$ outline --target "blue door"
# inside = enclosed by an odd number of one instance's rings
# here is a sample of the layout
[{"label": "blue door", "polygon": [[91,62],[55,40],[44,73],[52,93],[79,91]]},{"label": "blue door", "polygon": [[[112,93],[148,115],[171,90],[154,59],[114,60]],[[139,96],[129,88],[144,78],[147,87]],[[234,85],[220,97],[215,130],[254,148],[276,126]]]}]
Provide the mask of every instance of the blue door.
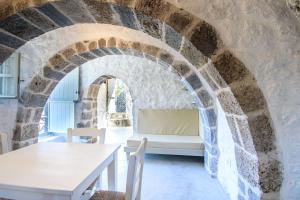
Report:
[{"label": "blue door", "polygon": [[75,116],[74,107],[74,101],[78,100],[79,80],[79,68],[76,68],[62,79],[51,94],[48,101],[48,131],[56,133],[66,133],[68,128],[74,128],[75,120],[74,121]]}]

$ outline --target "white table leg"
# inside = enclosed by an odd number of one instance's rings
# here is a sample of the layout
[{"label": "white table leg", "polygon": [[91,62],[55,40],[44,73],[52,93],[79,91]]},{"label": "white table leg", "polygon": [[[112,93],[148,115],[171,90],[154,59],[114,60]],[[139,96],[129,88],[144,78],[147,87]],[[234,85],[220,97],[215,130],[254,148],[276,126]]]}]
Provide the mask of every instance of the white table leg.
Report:
[{"label": "white table leg", "polygon": [[113,160],[108,166],[108,190],[112,191],[116,191],[117,183],[117,168],[118,156],[118,152],[116,151],[113,156]]},{"label": "white table leg", "polygon": [[102,189],[102,171],[98,179],[96,187],[98,190],[101,189]]}]

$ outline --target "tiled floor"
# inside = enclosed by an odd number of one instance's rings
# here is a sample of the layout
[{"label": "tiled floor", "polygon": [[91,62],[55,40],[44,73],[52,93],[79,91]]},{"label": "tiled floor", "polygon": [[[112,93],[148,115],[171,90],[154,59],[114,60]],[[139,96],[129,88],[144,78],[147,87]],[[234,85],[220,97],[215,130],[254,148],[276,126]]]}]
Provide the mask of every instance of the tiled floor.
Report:
[{"label": "tiled floor", "polygon": [[[145,161],[142,190],[142,200],[228,200],[229,196],[225,193],[217,179],[211,178],[205,170],[202,158],[188,157],[182,156],[147,155]],[[106,136],[106,143],[116,144],[117,143],[122,144],[122,148],[119,150],[118,169],[118,191],[125,191],[126,182],[127,166],[126,154],[124,153],[123,148],[126,143],[126,139],[132,135],[132,128],[108,128]],[[103,171],[102,187],[107,190],[107,172]],[[64,142],[64,137],[56,137],[55,142]]]}]

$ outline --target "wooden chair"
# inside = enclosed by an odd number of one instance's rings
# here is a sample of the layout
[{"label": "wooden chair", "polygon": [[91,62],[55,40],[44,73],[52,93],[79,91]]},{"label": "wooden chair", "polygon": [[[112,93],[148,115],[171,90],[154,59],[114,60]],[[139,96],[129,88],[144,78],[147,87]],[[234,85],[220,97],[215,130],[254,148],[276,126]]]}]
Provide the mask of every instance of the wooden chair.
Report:
[{"label": "wooden chair", "polygon": [[0,133],[0,148],[1,146],[0,150],[0,154],[3,154],[8,152],[8,144],[7,135],[2,133]]},{"label": "wooden chair", "polygon": [[99,129],[95,128],[69,128],[67,132],[68,132],[68,136],[67,141],[69,142],[73,142],[73,136],[78,136],[97,137],[97,141],[99,144],[103,144],[105,143],[105,139],[106,129],[104,128]]},{"label": "wooden chair", "polygon": [[[73,136],[95,137],[97,137],[97,143],[102,144],[106,143],[105,142],[105,139],[106,129],[104,128],[99,129],[95,128],[68,128],[67,133],[68,135],[67,140],[69,143],[73,142]],[[97,188],[101,188],[101,186],[102,178],[101,173],[98,178],[93,182],[83,194],[81,198],[81,200],[88,200],[95,192]]]},{"label": "wooden chair", "polygon": [[140,200],[141,198],[141,193],[142,179],[144,160],[145,150],[147,142],[147,138],[143,138],[142,141],[137,150],[134,154],[130,155],[128,169],[127,180],[126,189],[126,193],[117,192],[113,191],[100,191],[95,193],[90,200]]}]

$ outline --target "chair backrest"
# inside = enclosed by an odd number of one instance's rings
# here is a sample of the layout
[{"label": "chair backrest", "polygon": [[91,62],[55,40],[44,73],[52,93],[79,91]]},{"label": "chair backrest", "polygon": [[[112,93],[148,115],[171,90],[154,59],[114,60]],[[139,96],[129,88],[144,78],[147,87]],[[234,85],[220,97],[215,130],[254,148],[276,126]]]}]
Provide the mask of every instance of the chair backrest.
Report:
[{"label": "chair backrest", "polygon": [[73,136],[84,136],[97,137],[97,140],[99,144],[103,144],[105,143],[105,139],[106,129],[104,128],[99,129],[95,128],[69,128],[67,132],[68,132],[68,137],[67,141],[70,142],[74,141],[73,140]]},{"label": "chair backrest", "polygon": [[3,154],[8,152],[8,144],[7,135],[2,133],[0,133],[0,154]]},{"label": "chair backrest", "polygon": [[129,159],[126,188],[126,200],[139,200],[141,199],[141,195],[142,179],[144,162],[145,150],[147,143],[147,139],[143,138],[136,152],[131,155]]}]

